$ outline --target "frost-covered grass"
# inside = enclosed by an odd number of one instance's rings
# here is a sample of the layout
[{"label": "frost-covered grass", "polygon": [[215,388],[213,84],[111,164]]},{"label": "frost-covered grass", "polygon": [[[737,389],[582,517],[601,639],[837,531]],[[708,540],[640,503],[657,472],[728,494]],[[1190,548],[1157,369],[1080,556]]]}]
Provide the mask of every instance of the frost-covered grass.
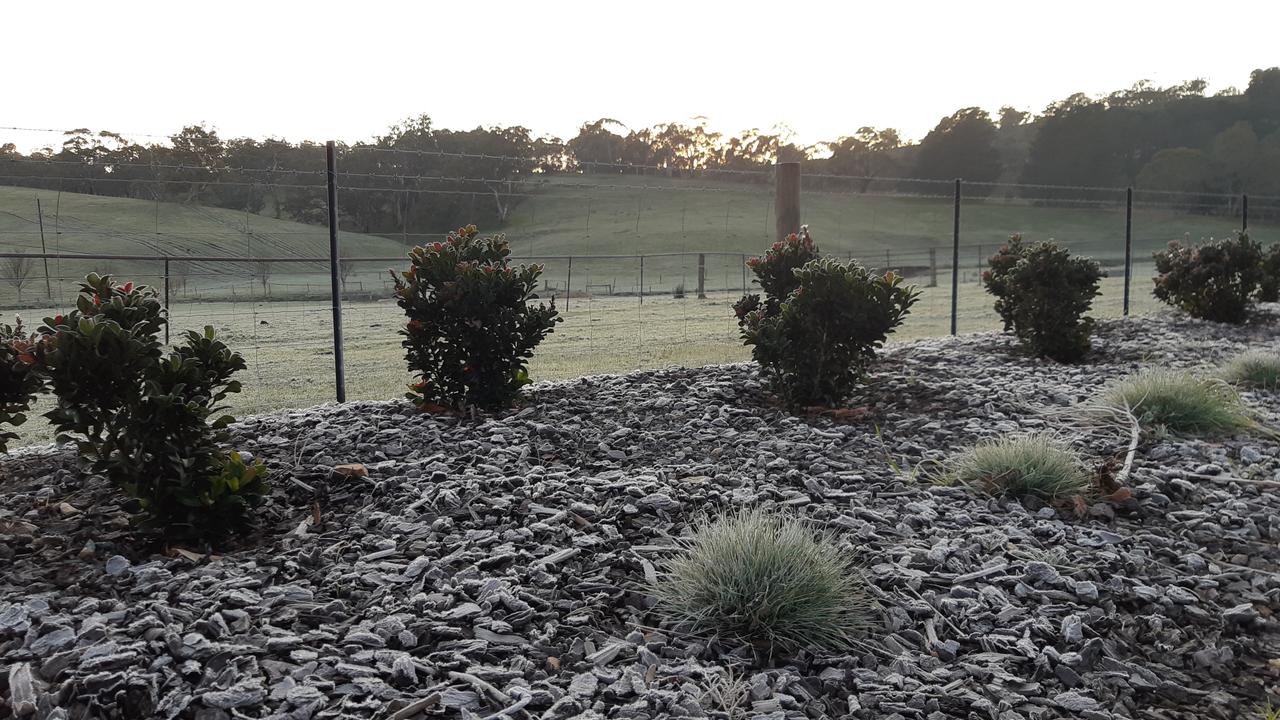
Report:
[{"label": "frost-covered grass", "polygon": [[1156,368],[1141,371],[1113,383],[1106,388],[1101,398],[1103,404],[1113,409],[1128,409],[1143,427],[1209,435],[1227,435],[1257,427],[1255,417],[1231,385],[1221,379],[1198,377],[1186,371]]},{"label": "frost-covered grass", "polygon": [[1045,501],[1085,494],[1090,490],[1091,482],[1078,455],[1049,433],[1034,433],[1024,435],[1001,437],[982,442],[955,455],[948,461],[938,478],[941,482],[966,486],[994,495],[1008,495],[1021,498],[1034,497]]},{"label": "frost-covered grass", "polygon": [[1257,350],[1248,350],[1234,357],[1223,366],[1221,374],[1225,380],[1239,386],[1269,390],[1280,389],[1280,353]]},{"label": "frost-covered grass", "polygon": [[801,648],[845,648],[868,629],[870,603],[859,572],[851,565],[849,554],[828,536],[795,516],[777,511],[757,509],[739,511],[702,522],[678,552],[667,560],[659,577],[649,588],[661,612],[697,633],[768,649],[791,651]]}]

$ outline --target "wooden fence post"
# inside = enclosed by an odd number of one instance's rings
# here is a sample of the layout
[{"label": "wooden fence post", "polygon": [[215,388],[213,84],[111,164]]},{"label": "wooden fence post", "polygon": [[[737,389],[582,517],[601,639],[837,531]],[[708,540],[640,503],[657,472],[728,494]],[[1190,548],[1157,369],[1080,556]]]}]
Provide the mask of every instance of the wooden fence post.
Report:
[{"label": "wooden fence post", "polygon": [[799,231],[800,226],[800,180],[801,174],[799,162],[780,162],[775,167],[775,198],[776,240],[783,240],[788,234]]}]

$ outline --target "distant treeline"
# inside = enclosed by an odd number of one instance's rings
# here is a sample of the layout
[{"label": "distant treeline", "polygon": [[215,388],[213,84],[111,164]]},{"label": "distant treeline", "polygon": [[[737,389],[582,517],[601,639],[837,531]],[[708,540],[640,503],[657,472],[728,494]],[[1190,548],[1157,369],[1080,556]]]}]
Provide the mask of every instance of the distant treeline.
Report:
[{"label": "distant treeline", "polygon": [[[1231,88],[1207,97],[1202,79],[1162,88],[1144,81],[1102,97],[1073,94],[1036,114],[1005,106],[995,116],[977,107],[964,108],[943,119],[918,143],[905,143],[896,129],[864,127],[849,135],[807,146],[797,145],[785,132],[751,129],[731,136],[711,131],[703,124],[670,123],[634,130],[608,117],[585,123],[570,140],[536,135],[527,128],[497,126],[460,131],[436,128],[426,114],[395,126],[372,141],[341,147],[342,224],[353,231],[387,234],[443,230],[469,221],[501,226],[513,208],[554,174],[698,176],[706,181],[766,184],[775,161],[804,160],[806,188],[842,191],[946,195],[951,178],[964,178],[969,193],[1062,202],[1091,201],[1112,195],[1079,187],[1125,187],[1174,192],[1167,201],[1199,212],[1231,212],[1236,208],[1219,194],[1280,195],[1280,67],[1254,71],[1244,92]],[[0,144],[0,184],[31,186],[91,194],[206,204],[317,224],[326,222],[324,146],[316,142],[222,137],[200,125],[185,127],[166,141],[140,144],[114,132],[83,129],[66,132],[60,145],[21,154],[13,144]],[[1250,211],[1258,216],[1277,213],[1275,203],[1258,203]],[[1072,186],[1072,191],[1037,186]]]}]

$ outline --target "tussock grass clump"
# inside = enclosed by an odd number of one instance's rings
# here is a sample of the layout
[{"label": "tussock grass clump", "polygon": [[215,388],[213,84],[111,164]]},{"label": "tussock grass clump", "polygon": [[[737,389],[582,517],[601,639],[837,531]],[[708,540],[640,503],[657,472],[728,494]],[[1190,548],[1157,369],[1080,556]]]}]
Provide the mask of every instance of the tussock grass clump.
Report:
[{"label": "tussock grass clump", "polygon": [[951,458],[939,478],[943,483],[967,486],[994,495],[1006,495],[1022,498],[1033,497],[1045,501],[1086,494],[1091,489],[1091,481],[1078,455],[1048,433],[1032,433],[1024,435],[997,438],[981,442]]},{"label": "tussock grass clump", "polygon": [[1143,427],[1166,429],[1171,431],[1201,434],[1224,435],[1257,427],[1257,422],[1232,386],[1220,379],[1198,377],[1186,371],[1154,368],[1141,371],[1111,384],[1101,395],[1102,405],[1117,409],[1128,409]]},{"label": "tussock grass clump", "polygon": [[1280,389],[1280,353],[1257,350],[1248,350],[1234,357],[1222,369],[1222,377],[1228,382],[1242,386],[1272,390]]},{"label": "tussock grass clump", "polygon": [[804,648],[845,649],[868,628],[871,605],[861,575],[829,535],[813,528],[795,516],[774,510],[742,510],[701,522],[679,552],[665,562],[661,574],[649,589],[658,602],[658,610],[674,620],[687,624],[694,633],[786,652]]}]

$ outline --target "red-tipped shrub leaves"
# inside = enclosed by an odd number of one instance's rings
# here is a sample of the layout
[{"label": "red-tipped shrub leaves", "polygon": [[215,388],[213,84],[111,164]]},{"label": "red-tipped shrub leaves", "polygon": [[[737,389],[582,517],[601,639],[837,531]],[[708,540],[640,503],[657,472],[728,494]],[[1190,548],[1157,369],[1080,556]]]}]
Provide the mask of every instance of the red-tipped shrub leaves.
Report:
[{"label": "red-tipped shrub leaves", "polygon": [[887,337],[902,322],[919,293],[892,272],[876,275],[855,262],[842,263],[832,259],[820,258],[806,228],[774,245],[763,258],[754,258],[748,263],[769,295],[763,300],[758,295],[747,295],[734,305],[745,345],[752,346],[752,353],[774,390],[791,406],[833,405],[846,398],[865,375],[866,369]]},{"label": "red-tipped shrub leaves", "polygon": [[1196,317],[1212,321],[1239,324],[1246,319],[1255,293],[1263,279],[1263,260],[1260,246],[1244,232],[1233,238],[1207,242],[1197,246],[1187,246],[1171,241],[1167,250],[1154,254],[1157,272],[1154,290],[1155,297]]},{"label": "red-tipped shrub leaves", "polygon": [[983,281],[988,292],[996,297],[995,308],[1001,317],[1006,331],[1012,331],[1035,354],[1062,362],[1076,362],[1091,348],[1090,336],[1095,321],[1086,315],[1094,298],[1100,294],[1099,285],[1105,273],[1095,260],[1073,256],[1052,241],[1026,245],[1016,233],[989,261],[989,270],[983,273]]},{"label": "red-tipped shrub leaves", "polygon": [[[35,369],[35,347],[41,340],[41,336],[29,334],[18,317],[14,325],[0,324],[0,428],[21,426],[27,419],[26,413],[43,385],[43,378]],[[8,442],[19,437],[10,430],[0,430],[0,452],[6,452]]]},{"label": "red-tipped shrub leaves", "polygon": [[138,501],[144,524],[161,527],[171,534],[215,537],[247,521],[247,510],[263,502],[266,472],[261,463],[246,463],[240,453],[226,453],[218,447],[231,416],[210,417],[224,408],[218,403],[241,387],[230,376],[245,368],[245,361],[214,336],[212,328],[187,333],[181,346],[165,354],[157,334],[166,322],[156,291],[148,287],[114,283],[109,276],[89,275],[81,285],[75,311],[46,319],[40,330],[44,340],[36,346],[35,360],[57,399],[57,406],[47,414],[61,442],[74,442],[91,468]]},{"label": "red-tipped shrub leaves", "polygon": [[523,385],[530,383],[526,366],[535,349],[560,320],[553,301],[548,305],[531,303],[542,266],[532,265],[513,268],[508,265],[509,245],[502,236],[480,237],[474,225],[450,233],[445,240],[411,250],[409,270],[392,274],[397,302],[409,319],[401,333],[409,367],[418,379],[406,396],[420,406],[439,405],[461,408],[471,405],[496,409],[512,403]]}]

